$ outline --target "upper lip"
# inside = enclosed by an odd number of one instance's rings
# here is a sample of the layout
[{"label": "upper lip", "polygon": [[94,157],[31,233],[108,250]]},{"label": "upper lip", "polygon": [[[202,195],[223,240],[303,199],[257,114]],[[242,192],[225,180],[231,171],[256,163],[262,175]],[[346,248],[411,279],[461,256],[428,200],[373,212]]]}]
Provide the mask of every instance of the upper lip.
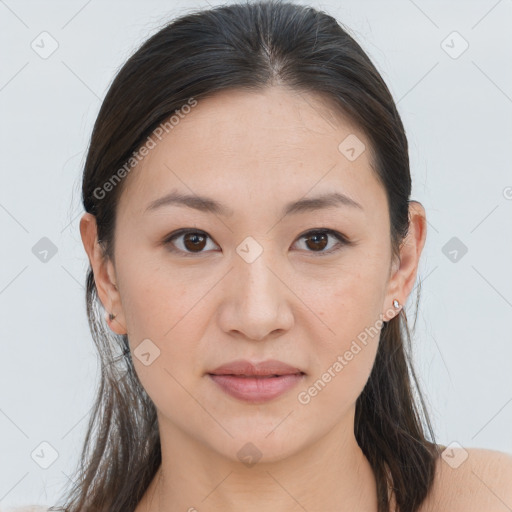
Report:
[{"label": "upper lip", "polygon": [[233,375],[256,376],[281,375],[298,374],[303,374],[304,372],[298,368],[277,360],[268,360],[260,362],[253,362],[246,360],[236,360],[220,366],[209,373],[216,375]]}]

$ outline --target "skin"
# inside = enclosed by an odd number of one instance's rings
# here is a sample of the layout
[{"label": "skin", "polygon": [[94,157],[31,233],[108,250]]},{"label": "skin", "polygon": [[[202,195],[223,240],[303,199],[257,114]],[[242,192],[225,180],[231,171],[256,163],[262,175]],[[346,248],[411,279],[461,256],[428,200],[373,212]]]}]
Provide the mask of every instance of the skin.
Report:
[{"label": "skin", "polygon": [[[392,261],[387,198],[371,167],[369,143],[364,134],[346,119],[335,118],[320,98],[275,86],[260,92],[222,92],[200,102],[128,175],[118,208],[114,262],[104,259],[98,245],[95,218],[88,213],[81,218],[80,231],[94,274],[99,297],[106,310],[117,316],[109,325],[117,334],[128,334],[136,372],[157,409],[162,449],[162,466],[135,512],[214,511],[243,512],[347,511],[376,512],[376,486],[371,467],[357,444],[353,431],[355,403],[371,372],[380,336],[373,337],[307,404],[299,403],[298,393],[308,389],[349,349],[360,333],[397,313],[391,304],[395,298],[403,305],[412,290],[426,236],[426,215],[421,203],[411,202],[409,233],[400,251],[400,261]],[[249,405],[227,395],[205,374],[218,366],[238,358],[254,360],[277,359],[297,367],[307,374],[297,387],[270,402]],[[147,205],[172,190],[208,196],[232,208],[233,213],[227,217],[172,205],[145,213]],[[340,206],[286,216],[279,214],[285,203],[334,191],[346,194],[361,205],[362,209]],[[336,230],[353,242],[328,255],[319,254],[337,246],[337,239],[330,236],[324,249],[303,235],[309,231],[323,228]],[[208,235],[198,254],[182,235],[166,245],[164,240],[179,228],[197,229]],[[356,135],[368,148],[352,162],[337,147],[350,134]],[[133,355],[138,345],[148,337],[161,353],[148,367]],[[235,251],[250,236],[263,252],[250,264]],[[262,453],[258,463],[248,468],[236,454],[249,441]],[[444,493],[440,487],[433,498],[438,505]]]}]

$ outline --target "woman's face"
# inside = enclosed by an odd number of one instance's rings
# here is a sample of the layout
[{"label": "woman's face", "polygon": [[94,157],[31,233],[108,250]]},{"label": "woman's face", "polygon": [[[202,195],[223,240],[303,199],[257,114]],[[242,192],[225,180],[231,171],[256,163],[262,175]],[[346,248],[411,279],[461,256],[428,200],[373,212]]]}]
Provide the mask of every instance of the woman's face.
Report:
[{"label": "woman's face", "polygon": [[[117,315],[111,326],[118,333],[128,333],[135,368],[142,383],[157,408],[161,427],[169,431],[178,431],[214,451],[232,459],[249,442],[256,447],[263,462],[283,458],[314,443],[334,429],[343,429],[352,423],[355,403],[369,376],[377,350],[382,321],[392,317],[392,299],[405,302],[415,276],[402,277],[391,262],[390,229],[386,195],[370,166],[369,142],[363,133],[351,124],[333,117],[317,98],[276,87],[260,92],[229,91],[202,100],[171,129],[129,174],[119,203],[115,232],[115,268],[109,261],[107,274],[117,289],[103,281],[99,271],[95,272],[100,297],[107,310]],[[230,395],[209,374],[221,365],[240,359],[251,361],[278,360],[302,371],[302,377],[278,378],[293,385],[274,398],[252,395],[252,400]],[[197,200],[203,196],[219,204],[219,208],[194,208],[176,203],[151,204],[171,193],[190,196],[196,206],[208,205]],[[350,199],[310,202],[335,193]],[[169,240],[173,233],[186,228],[189,232]],[[309,201],[286,212],[292,203]],[[261,389],[274,386],[259,379]],[[349,242],[336,239],[337,232]]]}]

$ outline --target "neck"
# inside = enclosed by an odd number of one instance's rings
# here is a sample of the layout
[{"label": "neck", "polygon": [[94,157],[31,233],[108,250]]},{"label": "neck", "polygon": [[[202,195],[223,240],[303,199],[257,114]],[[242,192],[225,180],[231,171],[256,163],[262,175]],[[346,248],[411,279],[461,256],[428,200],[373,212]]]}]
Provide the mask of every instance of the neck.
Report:
[{"label": "neck", "polygon": [[162,464],[144,498],[137,507],[136,512],[165,512],[213,510],[255,512],[296,512],[302,510],[335,510],[339,512],[375,512],[377,508],[377,495],[375,478],[371,466],[358,445],[353,432],[353,410],[349,419],[319,439],[291,455],[280,460],[261,462],[248,466],[236,459],[228,458],[198,442],[185,432],[159,418],[159,424],[162,452]]}]

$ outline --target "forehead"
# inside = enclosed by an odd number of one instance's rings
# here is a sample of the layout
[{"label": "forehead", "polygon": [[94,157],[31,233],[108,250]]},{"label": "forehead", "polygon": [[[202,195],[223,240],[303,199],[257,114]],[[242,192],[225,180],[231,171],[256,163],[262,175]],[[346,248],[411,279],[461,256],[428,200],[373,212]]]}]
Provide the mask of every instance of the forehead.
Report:
[{"label": "forehead", "polygon": [[[223,91],[205,99],[200,99],[195,106],[179,117],[179,121],[159,139],[153,137],[156,144],[128,175],[118,209],[129,210],[141,215],[150,203],[172,191],[214,197],[234,211],[270,202],[281,205],[309,194],[314,195],[335,191],[346,195],[371,210],[386,206],[384,192],[372,169],[369,142],[363,132],[327,105],[320,97],[279,87],[273,87],[258,92],[241,90]],[[352,147],[356,149],[356,154],[348,152]]]}]

